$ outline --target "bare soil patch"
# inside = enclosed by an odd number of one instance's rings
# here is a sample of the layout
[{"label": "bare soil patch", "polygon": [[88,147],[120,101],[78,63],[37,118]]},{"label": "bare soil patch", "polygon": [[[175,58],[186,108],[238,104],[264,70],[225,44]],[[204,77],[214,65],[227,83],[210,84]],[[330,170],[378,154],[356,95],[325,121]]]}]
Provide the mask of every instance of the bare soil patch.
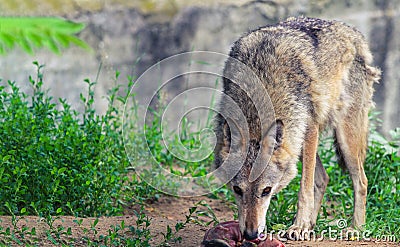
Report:
[{"label": "bare soil patch", "polygon": [[[184,221],[189,213],[189,208],[194,206],[199,200],[204,200],[213,210],[215,214],[220,221],[227,221],[233,219],[233,211],[223,202],[205,197],[187,198],[178,198],[163,196],[157,201],[147,203],[145,207],[146,213],[151,219],[150,229],[154,237],[151,244],[155,246],[164,239],[162,233],[166,233],[167,225],[174,229],[176,223]],[[90,229],[96,218],[82,218],[81,225],[77,223],[81,218],[77,218],[69,216],[57,218],[52,225],[58,227],[62,226],[66,229],[71,228],[72,232],[72,236],[65,236],[65,240],[71,239],[75,239],[74,246],[87,246],[84,237],[94,237],[94,232],[85,232],[85,229]],[[321,246],[325,247],[332,246],[361,246],[365,247],[372,246],[399,246],[398,243],[371,241],[325,241],[288,241],[283,243],[287,246]],[[176,235],[183,238],[180,243],[169,243],[173,246],[184,247],[199,246],[207,229],[211,227],[205,227],[194,223],[190,223]],[[96,226],[97,236],[108,234],[109,229],[116,225],[120,225],[123,220],[126,225],[135,225],[136,217],[133,212],[138,206],[133,206],[125,210],[126,215],[117,217],[100,217]],[[35,243],[39,242],[39,246],[58,246],[53,244],[47,238],[45,233],[49,228],[45,220],[31,215],[19,220],[17,226],[21,229],[24,225],[30,229],[35,228],[38,238]],[[2,216],[0,219],[0,224],[3,228],[12,226],[12,218],[8,216]],[[0,234],[0,245],[5,244],[1,240],[2,236]]]}]

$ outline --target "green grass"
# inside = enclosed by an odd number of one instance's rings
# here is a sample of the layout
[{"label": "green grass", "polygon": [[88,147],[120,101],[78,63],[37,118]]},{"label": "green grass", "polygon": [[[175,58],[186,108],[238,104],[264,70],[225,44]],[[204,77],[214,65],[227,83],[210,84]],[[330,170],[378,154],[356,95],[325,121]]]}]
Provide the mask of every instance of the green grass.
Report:
[{"label": "green grass", "polygon": [[0,136],[2,143],[0,150],[0,180],[3,186],[0,195],[0,215],[11,214],[32,214],[40,216],[53,215],[57,212],[79,216],[115,215],[122,213],[122,207],[120,203],[124,183],[129,180],[120,174],[126,174],[126,167],[130,164],[125,157],[123,145],[120,139],[119,120],[115,115],[116,108],[112,106],[114,102],[111,94],[110,107],[104,116],[96,115],[93,108],[93,89],[94,83],[86,79],[89,89],[88,96],[81,95],[82,102],[85,106],[85,113],[79,114],[73,110],[65,100],[59,100],[62,107],[58,109],[52,99],[42,88],[42,82],[41,66],[38,65],[38,79],[29,78],[34,91],[31,97],[21,92],[14,82],[7,82],[11,92],[7,91],[5,87],[0,87],[0,119],[1,123]]},{"label": "green grass", "polygon": [[[86,107],[83,113],[75,112],[65,99],[59,99],[59,107],[43,88],[42,66],[36,63],[37,69],[37,78],[29,78],[33,89],[33,95],[25,95],[14,81],[0,87],[0,215],[12,215],[13,226],[0,226],[0,246],[13,244],[40,243],[36,230],[17,226],[18,221],[27,215],[35,215],[43,218],[50,228],[46,235],[49,241],[71,247],[76,239],[70,239],[71,229],[66,229],[53,225],[55,218],[67,215],[81,217],[92,216],[96,217],[122,215],[125,205],[142,204],[148,199],[157,200],[162,194],[146,183],[136,174],[126,154],[123,140],[122,111],[120,106],[125,104],[129,99],[129,92],[134,83],[134,78],[128,78],[127,86],[123,87],[118,86],[110,90],[107,98],[109,103],[107,112],[103,115],[96,114],[94,107],[94,89],[96,81],[85,80],[89,90],[87,95],[81,95],[81,103]],[[393,141],[388,141],[376,132],[373,124],[365,168],[369,183],[368,192],[366,229],[372,237],[384,235],[393,236],[400,241],[400,208],[399,204],[400,186],[400,158],[397,152],[400,130],[392,131]],[[353,196],[351,181],[347,172],[340,169],[336,161],[332,138],[324,138],[319,149],[319,155],[330,177],[330,180],[317,224],[317,232],[321,232],[338,219],[344,219],[350,224],[352,212]],[[172,173],[179,175],[202,176],[208,171],[213,160],[212,156],[198,162],[186,162],[176,157],[163,147],[160,125],[162,108],[152,111],[152,124],[146,125],[145,137],[140,130],[129,133],[133,146],[139,150],[145,150],[148,145],[156,160]],[[86,229],[87,236],[82,237],[88,246],[149,246],[151,222],[142,208],[135,211],[137,220],[133,225],[122,224],[111,227],[107,235],[91,237],[95,231],[96,221],[90,223],[93,227]],[[300,173],[287,188],[273,197],[267,216],[267,229],[288,229],[296,212],[297,196],[300,178]],[[160,246],[181,240],[175,235],[191,222],[208,227],[219,222],[213,211],[205,202],[201,201],[194,208],[188,208],[187,222],[179,222],[173,227],[168,226],[163,233],[164,239]],[[185,147],[194,148],[199,147],[199,132],[188,133],[190,123],[184,118],[180,137],[173,135],[166,136],[173,145],[182,143]],[[150,171],[141,177],[153,177],[160,185],[168,186],[172,192],[180,186],[154,171]],[[220,199],[230,204],[234,201],[231,191],[224,187],[208,195],[210,197]],[[199,219],[208,216],[208,223]],[[118,85],[119,75],[117,71],[115,80]],[[376,116],[372,116],[373,122],[378,124]],[[133,129],[136,123],[128,123]],[[83,223],[77,220],[76,224]]]},{"label": "green grass", "polygon": [[[161,194],[146,183],[134,172],[126,154],[122,136],[122,121],[121,106],[127,102],[134,78],[129,78],[126,88],[116,87],[110,90],[107,97],[109,104],[107,112],[103,115],[96,114],[94,108],[94,88],[96,81],[84,80],[88,87],[88,95],[79,95],[85,110],[82,114],[74,111],[65,99],[59,99],[59,108],[43,88],[43,67],[36,62],[37,78],[29,78],[33,91],[32,96],[22,92],[15,82],[8,81],[6,85],[0,87],[0,172],[0,215],[12,215],[13,226],[2,226],[0,221],[0,244],[26,244],[32,239],[37,242],[41,242],[34,229],[16,227],[17,223],[28,215],[36,215],[43,219],[51,229],[47,232],[47,239],[55,244],[63,243],[63,238],[71,235],[71,229],[63,229],[53,225],[55,219],[67,215],[82,217],[114,216],[123,214],[124,206],[128,204],[142,204],[148,199],[156,200]],[[149,233],[150,222],[142,208],[135,211],[137,218],[136,225],[114,226],[107,236],[98,236],[94,239],[87,238],[83,240],[90,246],[104,245],[111,246],[127,245],[136,247],[138,243],[146,247],[152,237]],[[173,164],[183,167],[183,163],[161,148],[161,138],[159,126],[159,118],[154,118],[153,124],[147,127],[146,139],[141,135],[134,135],[133,140],[136,147],[143,151],[149,144],[160,162],[173,170]],[[175,234],[186,226],[194,212],[189,210],[187,222],[179,222],[174,227],[165,229],[164,240],[160,245],[165,245],[169,242],[179,241]],[[197,175],[204,172],[209,161],[195,163],[186,173]],[[194,134],[184,134],[183,143],[194,143]],[[157,177],[162,185],[177,186],[161,177]],[[115,81],[120,76],[117,71]],[[76,241],[72,239],[69,245]],[[88,233],[94,230],[88,229]]]}]

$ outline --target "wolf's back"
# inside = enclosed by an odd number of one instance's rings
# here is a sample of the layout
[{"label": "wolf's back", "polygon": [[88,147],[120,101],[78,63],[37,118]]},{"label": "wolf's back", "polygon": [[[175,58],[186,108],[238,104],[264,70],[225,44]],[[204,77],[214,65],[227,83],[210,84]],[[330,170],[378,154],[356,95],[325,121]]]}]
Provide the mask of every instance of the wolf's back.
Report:
[{"label": "wolf's back", "polygon": [[[337,119],[336,115],[342,110],[354,102],[363,101],[369,102],[372,94],[372,82],[377,80],[379,76],[379,71],[369,65],[373,60],[367,44],[361,33],[341,22],[331,21],[303,17],[301,18],[290,18],[280,23],[263,27],[248,33],[235,42],[231,49],[230,57],[243,63],[257,75],[267,92],[273,108],[263,112],[273,111],[276,119],[282,120],[285,125],[285,132],[290,139],[287,144],[296,154],[300,151],[307,123],[314,122],[322,126],[333,123]],[[225,68],[225,72],[231,75],[231,79],[224,79],[224,94],[234,99],[245,115],[250,128],[250,137],[258,139],[262,134],[260,129],[267,129],[270,122],[266,123],[259,120],[264,118],[252,103],[252,99],[259,98],[261,93],[258,87],[252,87],[252,81],[245,82],[243,71],[231,71],[229,59]],[[362,85],[354,85],[355,82],[348,79],[357,76],[370,76],[369,83]],[[243,88],[232,82],[232,74],[234,80],[242,82]],[[222,124],[223,120],[220,115],[217,119],[217,134],[218,132],[218,123]],[[354,75],[350,73],[366,73]],[[352,91],[356,87],[356,93]]]}]

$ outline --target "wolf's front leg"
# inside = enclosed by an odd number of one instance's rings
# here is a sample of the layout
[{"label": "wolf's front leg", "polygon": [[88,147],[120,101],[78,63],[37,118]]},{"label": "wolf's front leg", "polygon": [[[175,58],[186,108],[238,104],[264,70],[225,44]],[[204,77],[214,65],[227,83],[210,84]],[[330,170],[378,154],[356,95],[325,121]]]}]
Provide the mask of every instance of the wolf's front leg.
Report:
[{"label": "wolf's front leg", "polygon": [[298,195],[298,205],[296,217],[293,225],[288,229],[287,234],[288,238],[291,239],[302,240],[311,238],[310,231],[314,227],[315,223],[314,210],[314,177],[316,161],[316,156],[318,144],[318,126],[314,124],[308,126],[305,136],[303,147],[303,158],[302,175],[299,194]]}]

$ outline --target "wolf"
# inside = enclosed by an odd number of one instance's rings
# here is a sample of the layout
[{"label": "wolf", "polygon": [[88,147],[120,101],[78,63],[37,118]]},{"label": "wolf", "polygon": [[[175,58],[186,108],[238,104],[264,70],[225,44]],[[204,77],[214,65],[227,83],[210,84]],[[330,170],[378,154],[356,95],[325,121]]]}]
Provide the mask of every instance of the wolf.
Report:
[{"label": "wolf", "polygon": [[[331,21],[305,17],[293,17],[274,25],[264,26],[246,34],[234,42],[224,68],[223,89],[215,122],[216,143],[214,164],[216,169],[223,167],[228,170],[237,165],[235,160],[243,160],[229,183],[229,187],[233,190],[238,208],[238,218],[241,232],[246,240],[256,240],[265,230],[267,210],[272,196],[287,186],[297,173],[297,161],[302,160],[302,174],[298,196],[297,212],[292,225],[287,232],[288,237],[299,239],[315,226],[321,204],[329,179],[317,152],[320,133],[326,129],[333,133],[339,165],[347,169],[352,180],[354,192],[353,227],[362,227],[365,221],[367,186],[368,182],[363,167],[367,150],[368,112],[372,106],[373,84],[380,79],[380,70],[372,65],[372,56],[365,38],[358,30],[338,21]],[[244,118],[235,117],[240,113],[230,110],[234,102]],[[255,74],[261,88],[253,78],[245,79],[249,71]],[[240,68],[233,63],[242,63],[248,70]],[[273,114],[273,120],[269,121]]]}]

